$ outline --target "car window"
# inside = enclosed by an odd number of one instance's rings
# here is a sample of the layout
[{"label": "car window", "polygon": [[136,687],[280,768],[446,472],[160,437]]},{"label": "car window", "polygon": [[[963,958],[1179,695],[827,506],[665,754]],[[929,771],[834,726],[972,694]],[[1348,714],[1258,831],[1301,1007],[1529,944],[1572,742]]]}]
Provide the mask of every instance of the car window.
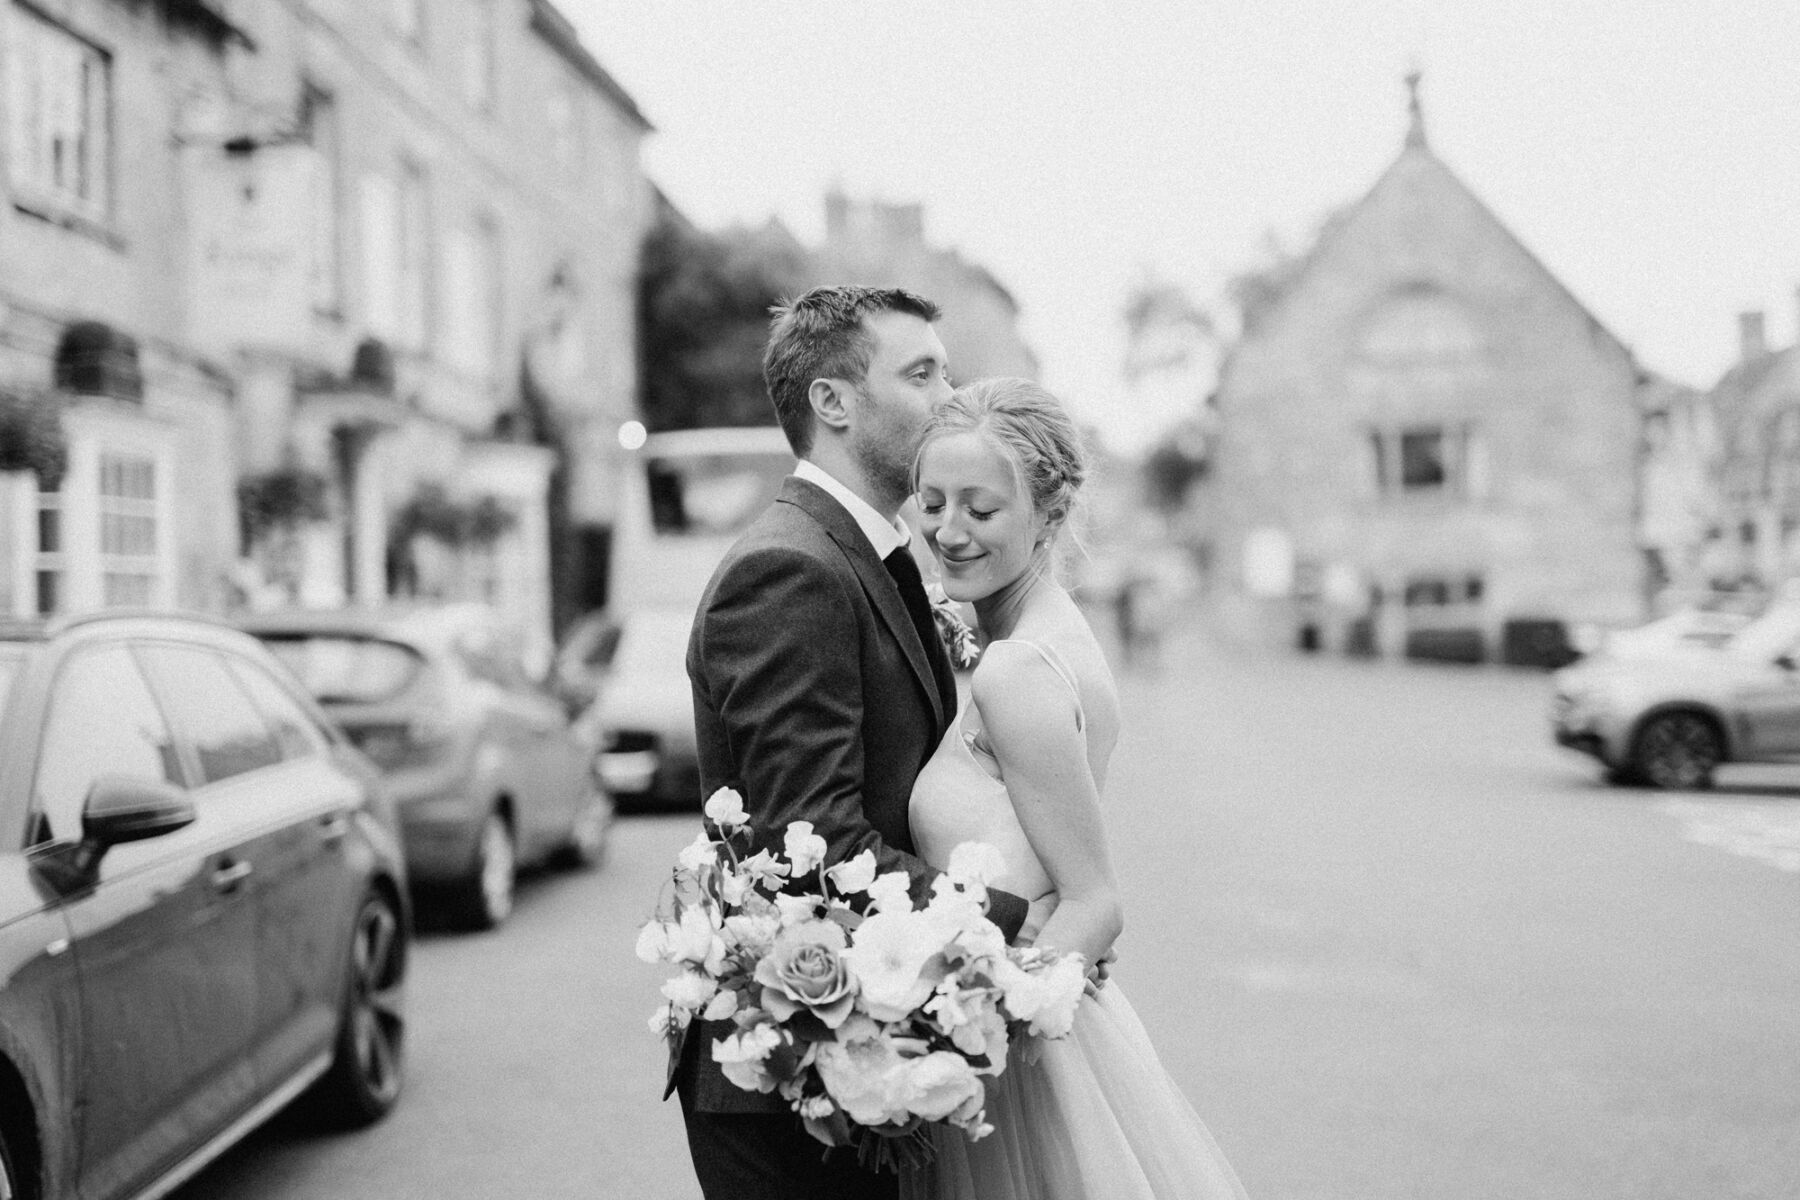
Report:
[{"label": "car window", "polygon": [[274,734],[284,760],[300,758],[322,752],[329,739],[296,699],[262,667],[234,655],[227,660],[232,673],[247,692]]},{"label": "car window", "polygon": [[283,758],[278,741],[249,697],[218,654],[198,647],[162,644],[141,647],[140,655],[176,730],[194,746],[204,783],[214,783],[278,763]]},{"label": "car window", "polygon": [[323,703],[381,703],[397,696],[413,684],[424,664],[419,653],[398,643],[375,638],[336,634],[332,635],[262,635],[264,643],[313,697]]},{"label": "car window", "polygon": [[176,749],[166,720],[130,653],[122,644],[77,651],[60,669],[53,681],[33,789],[38,812],[40,837],[73,841],[81,836],[81,810],[97,776],[117,774],[182,784],[183,780]]}]

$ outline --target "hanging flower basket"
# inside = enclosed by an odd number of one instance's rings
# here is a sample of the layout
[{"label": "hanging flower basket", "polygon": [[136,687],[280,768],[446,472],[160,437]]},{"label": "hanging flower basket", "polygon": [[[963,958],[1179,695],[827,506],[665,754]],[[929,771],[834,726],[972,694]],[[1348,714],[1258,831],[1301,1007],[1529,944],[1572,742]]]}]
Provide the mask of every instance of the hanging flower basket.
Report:
[{"label": "hanging flower basket", "polygon": [[67,443],[61,420],[60,405],[51,392],[28,389],[0,388],[0,471],[34,471],[44,489],[53,490],[59,486],[67,467]]},{"label": "hanging flower basket", "polygon": [[240,517],[246,540],[253,543],[274,530],[295,528],[303,524],[325,521],[329,515],[327,479],[319,472],[299,465],[287,465],[241,478],[237,490]]},{"label": "hanging flower basket", "polygon": [[423,484],[395,513],[390,526],[390,540],[396,545],[404,546],[417,536],[431,537],[453,548],[491,545],[512,528],[517,517],[493,497],[487,496],[471,502],[462,502],[450,497],[440,484]]}]

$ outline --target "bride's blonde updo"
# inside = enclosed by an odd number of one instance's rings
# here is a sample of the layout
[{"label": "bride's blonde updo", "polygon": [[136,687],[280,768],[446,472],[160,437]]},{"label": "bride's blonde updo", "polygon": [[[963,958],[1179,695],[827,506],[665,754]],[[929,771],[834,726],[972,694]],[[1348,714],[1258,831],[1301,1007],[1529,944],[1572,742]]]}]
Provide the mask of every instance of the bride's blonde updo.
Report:
[{"label": "bride's blonde updo", "polygon": [[920,458],[931,441],[952,434],[970,432],[989,436],[1012,463],[1038,513],[1050,517],[1058,529],[1067,524],[1088,471],[1087,459],[1077,428],[1060,401],[1045,388],[1029,380],[1003,377],[981,380],[961,387],[929,417],[914,464],[913,477],[916,492]]}]

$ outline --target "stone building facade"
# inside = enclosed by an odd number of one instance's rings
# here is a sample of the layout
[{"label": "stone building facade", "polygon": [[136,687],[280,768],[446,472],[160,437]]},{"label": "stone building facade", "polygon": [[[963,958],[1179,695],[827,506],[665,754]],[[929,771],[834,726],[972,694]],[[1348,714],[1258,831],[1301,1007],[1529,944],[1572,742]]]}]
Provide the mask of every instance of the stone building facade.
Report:
[{"label": "stone building facade", "polygon": [[[397,594],[494,602],[548,643],[560,563],[563,611],[581,607],[583,533],[605,528],[614,513],[618,425],[635,411],[634,272],[651,199],[637,156],[648,122],[548,0],[233,0],[229,3],[7,0],[7,49],[17,52],[21,28],[46,25],[89,55],[102,93],[87,97],[87,139],[112,130],[100,207],[49,220],[26,211],[9,161],[10,223],[30,232],[4,239],[8,288],[28,300],[40,343],[75,317],[95,317],[135,341],[146,362],[146,398],[182,364],[216,445],[168,448],[170,491],[208,490],[191,523],[170,514],[207,584],[159,590],[153,599],[199,605],[376,602]],[[238,485],[260,500],[259,521],[238,521]],[[42,609],[105,603],[88,589]],[[19,98],[9,94],[8,124],[18,124]]]},{"label": "stone building facade", "polygon": [[1646,577],[1638,541],[1641,377],[1631,355],[1449,169],[1427,143],[1414,79],[1410,125],[1402,150],[1365,196],[1330,224],[1282,296],[1226,357],[1217,394],[1220,428],[1213,473],[1199,504],[1209,512],[1219,563],[1244,616],[1269,636],[1310,645],[1460,658],[1498,657],[1513,622],[1627,622],[1642,613]]},{"label": "stone building facade", "polygon": [[999,375],[1037,379],[1039,362],[1018,330],[1019,305],[1009,291],[985,268],[964,258],[958,251],[934,245],[926,239],[924,205],[851,198],[838,189],[826,194],[826,238],[810,255],[814,281],[904,287],[930,299],[943,309],[936,326],[948,354],[953,378],[959,382]]},{"label": "stone building facade", "polygon": [[183,285],[186,218],[180,167],[170,136],[183,95],[220,88],[240,32],[214,7],[201,4],[129,4],[74,0],[31,5],[9,0],[0,7],[0,151],[0,387],[19,405],[59,408],[66,471],[41,478],[30,469],[0,470],[0,616],[30,616],[114,605],[219,607],[225,602],[235,546],[232,381],[186,336],[190,299]]},{"label": "stone building facade", "polygon": [[1739,315],[1740,357],[1707,395],[1718,430],[1717,482],[1718,513],[1704,557],[1711,586],[1765,596],[1800,576],[1800,340],[1781,349],[1771,348],[1762,312]]}]

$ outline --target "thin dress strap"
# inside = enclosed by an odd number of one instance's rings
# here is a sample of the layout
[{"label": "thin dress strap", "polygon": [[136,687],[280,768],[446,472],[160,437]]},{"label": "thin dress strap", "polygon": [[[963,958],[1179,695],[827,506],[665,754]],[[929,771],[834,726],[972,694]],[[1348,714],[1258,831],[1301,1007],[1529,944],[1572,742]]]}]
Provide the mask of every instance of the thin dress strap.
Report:
[{"label": "thin dress strap", "polygon": [[1076,706],[1077,724],[1078,731],[1085,732],[1085,714],[1081,700],[1080,691],[1072,671],[1066,665],[1052,648],[1039,642],[1022,639],[1000,639],[989,644],[990,648],[998,644],[1015,644],[1027,646],[1036,651],[1051,667],[1069,688]]}]

